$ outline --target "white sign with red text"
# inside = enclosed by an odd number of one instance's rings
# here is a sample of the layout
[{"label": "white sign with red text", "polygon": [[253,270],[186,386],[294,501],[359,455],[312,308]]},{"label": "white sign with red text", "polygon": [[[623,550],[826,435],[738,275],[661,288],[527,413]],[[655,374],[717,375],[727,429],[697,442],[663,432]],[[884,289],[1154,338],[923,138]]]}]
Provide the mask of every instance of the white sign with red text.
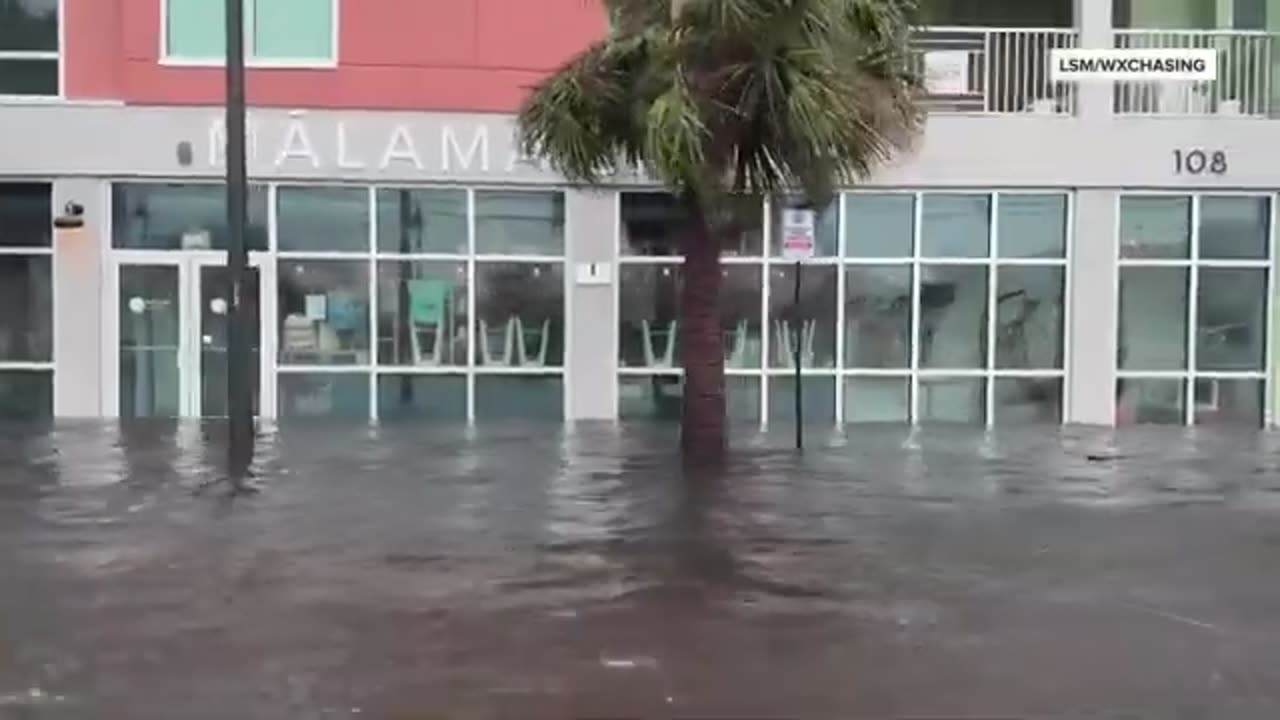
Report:
[{"label": "white sign with red text", "polygon": [[781,246],[782,256],[786,259],[798,262],[812,258],[815,253],[815,213],[808,209],[786,209],[783,214]]}]

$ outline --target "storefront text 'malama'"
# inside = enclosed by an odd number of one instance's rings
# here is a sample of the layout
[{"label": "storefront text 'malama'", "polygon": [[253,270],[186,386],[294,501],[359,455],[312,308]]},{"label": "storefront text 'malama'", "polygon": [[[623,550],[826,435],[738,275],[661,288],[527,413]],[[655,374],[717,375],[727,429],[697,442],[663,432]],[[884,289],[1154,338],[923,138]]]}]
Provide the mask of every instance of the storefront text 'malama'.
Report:
[{"label": "storefront text 'malama'", "polygon": [[[546,174],[550,172],[545,162],[522,153],[510,123],[461,123],[426,121],[419,123],[364,122],[342,119],[316,121],[302,118],[268,119],[251,116],[247,124],[246,152],[251,172],[261,171],[344,174],[420,174],[424,176]],[[222,118],[214,118],[209,125],[205,157],[210,168],[224,167],[227,126]]]}]

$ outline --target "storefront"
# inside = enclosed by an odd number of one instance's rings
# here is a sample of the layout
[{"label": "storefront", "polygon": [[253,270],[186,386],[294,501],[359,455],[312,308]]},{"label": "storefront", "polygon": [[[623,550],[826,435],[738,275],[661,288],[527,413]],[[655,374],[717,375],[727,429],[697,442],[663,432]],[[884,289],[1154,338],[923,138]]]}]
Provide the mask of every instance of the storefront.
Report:
[{"label": "storefront", "polygon": [[[744,212],[724,260],[723,332],[731,416],[750,425],[791,422],[797,348],[806,419],[821,424],[956,422],[971,424],[1190,422],[1270,423],[1274,412],[1274,182],[1266,159],[1225,146],[1230,168],[1222,177],[1190,177],[1174,163],[1105,163],[1112,155],[1164,158],[1167,150],[1203,146],[1177,123],[1111,124],[1095,143],[1085,121],[1026,118],[932,118],[924,148],[820,212],[818,257],[801,270],[801,300],[793,303],[795,268],[774,250],[781,197]],[[259,111],[251,119],[250,256],[256,290],[257,404],[263,417],[496,422],[510,417],[557,421],[675,419],[680,397],[678,314],[680,263],[671,236],[679,218],[668,198],[634,174],[618,174],[602,188],[575,187],[515,149],[511,118],[490,114]],[[0,401],[6,415],[76,417],[211,416],[223,412],[226,290],[221,116],[208,108],[18,107],[0,115],[0,134],[35,139],[11,146],[0,182],[0,270],[11,277],[0,313]],[[70,203],[84,206],[83,230],[50,230],[48,220]],[[1260,143],[1268,126],[1241,122],[1239,144]]]},{"label": "storefront", "polygon": [[[523,417],[560,421],[564,416],[565,301],[565,218],[563,193],[557,190],[297,184],[256,185],[250,193],[250,258],[259,371],[258,405],[263,416],[457,420]],[[111,248],[107,273],[112,301],[103,356],[113,364],[107,404],[124,417],[217,415],[224,411],[227,293],[225,204],[219,184],[112,183]]]}]

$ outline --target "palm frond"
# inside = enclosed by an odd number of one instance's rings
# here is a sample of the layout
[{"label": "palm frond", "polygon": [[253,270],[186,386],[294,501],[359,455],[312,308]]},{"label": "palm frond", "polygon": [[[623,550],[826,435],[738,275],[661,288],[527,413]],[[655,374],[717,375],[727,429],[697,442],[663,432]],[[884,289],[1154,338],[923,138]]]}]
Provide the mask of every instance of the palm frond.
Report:
[{"label": "palm frond", "polygon": [[583,54],[538,88],[522,110],[520,120],[527,148],[544,152],[571,179],[592,182],[619,156],[643,165],[675,191],[692,191],[708,200],[801,190],[818,202],[840,185],[860,181],[886,160],[910,148],[923,120],[916,105],[920,81],[913,75],[908,36],[914,13],[914,0],[683,0],[671,18],[672,0],[605,0],[615,19],[610,38]]}]

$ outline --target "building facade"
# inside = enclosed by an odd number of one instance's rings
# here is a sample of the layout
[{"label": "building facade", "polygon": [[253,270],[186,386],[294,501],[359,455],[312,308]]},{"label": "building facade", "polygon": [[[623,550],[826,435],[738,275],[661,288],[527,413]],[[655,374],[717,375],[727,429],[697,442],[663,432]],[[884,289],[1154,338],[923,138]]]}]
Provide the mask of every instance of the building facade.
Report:
[{"label": "building facade", "polygon": [[[781,259],[777,240],[782,197],[765,202],[726,251],[723,313],[730,414],[744,423],[790,422],[798,354],[807,420],[842,425],[868,422],[1272,424],[1280,398],[1274,326],[1280,89],[1280,0],[1008,0],[1001,2],[934,1],[914,39],[929,88],[930,119],[917,147],[819,213],[818,257],[802,270],[800,302],[792,300],[795,267]],[[668,198],[640,177],[620,176],[601,188],[572,187],[514,145],[512,115],[528,86],[607,30],[603,9],[581,0],[414,2],[383,0],[248,0],[251,260],[257,291],[258,410],[262,416],[475,421],[675,418],[680,394],[676,319],[681,266],[670,241],[676,213]],[[208,0],[0,0],[0,378],[0,414],[24,417],[175,417],[219,415],[224,401],[225,315],[221,3]],[[1048,80],[1048,50],[1062,47],[1200,47],[1220,50],[1220,77],[1214,82],[1058,86]],[[84,208],[82,229],[55,229],[51,220],[71,202]]]}]

